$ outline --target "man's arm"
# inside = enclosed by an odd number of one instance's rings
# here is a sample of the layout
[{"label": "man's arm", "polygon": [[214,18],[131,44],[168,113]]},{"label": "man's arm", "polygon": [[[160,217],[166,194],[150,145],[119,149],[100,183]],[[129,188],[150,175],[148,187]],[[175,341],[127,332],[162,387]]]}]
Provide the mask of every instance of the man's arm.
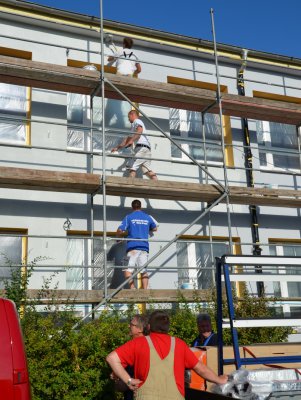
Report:
[{"label": "man's arm", "polygon": [[113,148],[112,149],[111,151],[112,153],[117,151],[122,148],[125,148],[131,145],[130,140],[131,142],[131,136],[126,137],[118,146],[117,146]]},{"label": "man's arm", "polygon": [[137,141],[138,141],[140,137],[143,132],[143,128],[140,126],[139,125],[136,129],[135,133],[131,136],[128,137],[129,139],[127,144],[130,145],[131,145]]},{"label": "man's arm", "polygon": [[140,73],[141,73],[141,69],[142,71],[140,63],[136,63],[135,65],[136,69],[134,73],[135,77],[136,76]]},{"label": "man's arm", "polygon": [[199,361],[193,369],[197,374],[204,378],[204,379],[217,384],[225,384],[228,380],[228,379],[227,375],[221,375],[219,376],[215,374],[212,370],[205,365]]},{"label": "man's arm", "polygon": [[154,232],[158,230],[159,224],[155,219],[154,217],[150,215],[149,217],[151,218],[150,228],[149,230],[150,232]]},{"label": "man's arm", "polygon": [[139,385],[142,382],[138,379],[131,378],[127,371],[124,368],[117,353],[113,350],[106,358],[107,363],[108,363],[116,376],[124,382],[124,383],[128,385],[129,389],[134,390],[138,389]]},{"label": "man's arm", "polygon": [[127,232],[125,229],[125,231],[119,228],[118,227],[116,234],[117,237],[125,237],[127,236]]}]

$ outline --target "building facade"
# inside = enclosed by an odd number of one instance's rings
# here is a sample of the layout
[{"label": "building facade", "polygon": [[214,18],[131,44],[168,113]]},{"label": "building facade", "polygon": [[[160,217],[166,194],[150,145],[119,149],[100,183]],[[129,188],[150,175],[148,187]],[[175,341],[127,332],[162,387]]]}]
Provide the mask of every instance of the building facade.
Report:
[{"label": "building facade", "polygon": [[[37,290],[50,279],[55,287],[63,289],[84,289],[103,288],[103,199],[100,193],[93,197],[93,213],[91,213],[91,196],[86,194],[21,190],[1,188],[0,254],[2,278],[10,275],[8,264],[19,265],[34,261],[38,263],[29,285]],[[94,98],[92,111],[90,97],[78,94],[0,83],[0,166],[57,171],[102,173],[102,105],[100,97]],[[31,4],[0,1],[1,17],[0,56],[17,57],[22,59],[81,68],[101,65],[99,23],[95,18]],[[214,257],[230,253],[250,255],[254,249],[249,206],[230,204],[231,230],[234,244],[229,250],[229,230],[226,204],[219,204],[175,243],[152,262],[150,272],[150,286],[154,289],[173,289],[189,283],[190,287],[209,288],[214,284]],[[224,184],[223,155],[220,139],[223,131],[225,143],[225,156],[229,186],[247,186],[245,162],[245,144],[241,118],[226,116],[222,118],[223,130],[218,115],[207,113],[204,120],[205,142],[202,130],[202,116],[199,112],[140,104],[141,110],[164,130],[184,150],[200,163],[206,162],[209,172]],[[124,35],[134,38],[134,50],[143,68],[139,78],[159,82],[171,82],[178,79],[194,81],[202,88],[216,90],[216,74],[212,43],[191,38],[105,20],[105,35],[112,35],[116,46],[121,48]],[[296,190],[300,185],[300,148],[299,133],[296,126],[279,123],[248,119],[253,160],[254,187]],[[301,83],[301,60],[249,50],[244,76],[246,96],[267,98],[300,103]],[[300,208],[259,206],[257,210],[260,244],[263,255],[301,256]],[[146,119],[142,118],[145,122],[152,146],[152,165],[160,180],[199,183],[215,183],[208,176]],[[160,226],[150,245],[150,256],[156,254],[162,247],[200,214],[207,203],[153,199],[141,199],[145,210],[159,222]],[[131,107],[126,101],[105,99],[106,149],[106,176],[126,176],[126,162],[131,153],[128,149],[113,156],[110,151],[130,129],[127,114]],[[112,289],[123,280],[121,267],[124,255],[124,243],[118,243],[110,232],[115,232],[121,220],[129,211],[133,197],[124,193],[123,197],[107,196],[106,214],[108,237],[107,261],[109,270],[108,282]],[[226,45],[219,45],[219,70],[223,93],[238,94],[237,75],[243,61],[243,49]],[[267,293],[283,297],[301,297],[301,282],[271,283],[266,286]],[[283,304],[281,310],[290,315],[301,315],[301,304]],[[106,63],[113,50],[111,40],[105,40],[104,54]],[[90,237],[92,229],[95,233],[93,244]],[[256,292],[256,287],[250,286],[251,291]],[[296,273],[292,269],[284,273]],[[91,135],[91,122],[94,128]]]}]

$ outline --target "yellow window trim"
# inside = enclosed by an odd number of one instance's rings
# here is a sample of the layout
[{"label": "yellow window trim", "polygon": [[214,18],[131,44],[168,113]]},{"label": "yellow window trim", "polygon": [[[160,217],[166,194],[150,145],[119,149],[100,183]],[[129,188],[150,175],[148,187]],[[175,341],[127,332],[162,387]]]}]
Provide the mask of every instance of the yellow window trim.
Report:
[{"label": "yellow window trim", "polygon": [[[223,128],[224,132],[225,150],[226,165],[231,168],[234,167],[234,156],[232,142],[232,133],[230,116],[223,115],[222,120]],[[171,76],[167,76],[167,83],[198,88],[215,91],[217,90],[217,84],[195,80],[188,79]],[[228,93],[228,87],[224,85],[221,85],[221,93]]]},{"label": "yellow window trim", "polygon": [[[71,237],[74,236],[84,236],[91,237],[91,231],[87,230],[68,230],[66,235]],[[94,231],[93,235],[96,237],[103,237],[103,232],[101,231]],[[116,231],[114,232],[107,231],[107,236],[117,237],[116,236]]]},{"label": "yellow window trim", "polygon": [[267,92],[255,91],[254,89],[253,93],[253,97],[267,99],[273,100],[286,102],[291,103],[301,104],[301,98],[297,97],[282,95]]},{"label": "yellow window trim", "polygon": [[[180,85],[194,87],[209,90],[216,91],[217,87],[218,86],[214,83],[207,82],[182,78],[171,76],[167,76],[167,81],[168,83]],[[224,85],[221,85],[221,92],[228,93],[228,87]]]},{"label": "yellow window trim", "polygon": [[0,46],[0,55],[4,56],[8,56],[13,57],[20,58],[28,60],[31,60],[32,58],[32,52],[11,48],[4,47]]},{"label": "yellow window trim", "polygon": [[278,244],[276,243],[283,244],[287,243],[296,244],[301,244],[301,239],[296,239],[280,238],[269,238],[268,241],[269,243]]},{"label": "yellow window trim", "polygon": [[[78,68],[83,68],[88,65],[94,65],[97,69],[99,72],[101,68],[101,64],[99,64],[92,62],[88,62],[71,59],[67,59],[67,66]],[[104,70],[107,74],[108,73],[116,74],[116,67],[106,65],[104,66]]]},{"label": "yellow window trim", "polygon": [[[31,110],[32,100],[32,88],[27,86],[26,91],[26,118],[27,120],[25,124],[25,143],[26,147],[31,145],[31,125],[30,121],[31,115],[32,108]],[[12,57],[23,58],[21,59],[31,60],[32,58],[32,52],[17,49],[13,48],[1,47],[0,45],[0,55]]]}]

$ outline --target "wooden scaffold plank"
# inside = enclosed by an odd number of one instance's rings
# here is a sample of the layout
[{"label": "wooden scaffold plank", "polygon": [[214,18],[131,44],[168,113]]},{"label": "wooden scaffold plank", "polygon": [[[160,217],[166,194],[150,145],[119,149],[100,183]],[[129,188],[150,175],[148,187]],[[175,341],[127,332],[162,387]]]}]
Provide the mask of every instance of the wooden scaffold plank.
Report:
[{"label": "wooden scaffold plank", "polygon": [[[116,196],[125,196],[180,201],[194,201],[211,203],[217,199],[222,193],[221,189],[216,185],[187,182],[169,181],[162,180],[156,181],[134,178],[127,178],[115,176],[108,176],[106,184],[107,195]],[[4,167],[0,167],[0,187],[6,188],[32,190],[91,194],[101,190],[101,175],[86,173],[29,169],[25,168]],[[301,207],[301,190],[293,190],[262,188],[251,188],[236,186],[229,186],[229,198],[231,204],[254,205],[297,208],[295,207]]]},{"label": "wooden scaffold plank", "polygon": [[[27,60],[12,57],[0,56],[0,82],[29,86],[59,91],[78,93],[90,95],[99,85],[100,79],[98,71],[92,71],[84,69]],[[106,78],[111,82],[134,102],[173,108],[185,109],[195,111],[201,111],[213,103],[217,97],[215,91],[200,88],[121,76],[107,73]],[[279,122],[295,125],[301,125],[301,104],[244,96],[222,93],[223,114],[232,116]],[[118,93],[107,83],[105,94],[107,98],[122,99]],[[209,112],[218,113],[218,108],[216,104]]]},{"label": "wooden scaffold plank", "polygon": [[[156,289],[138,290],[122,289],[109,301],[112,303],[123,303],[127,304],[146,303],[167,303],[183,301],[193,302],[208,301],[209,295],[209,290],[170,289]],[[64,290],[56,289],[42,292],[36,289],[27,289],[27,299],[34,301],[38,304],[49,304],[53,303],[58,304],[65,304],[69,303],[78,304],[88,304],[99,303],[103,300],[104,292],[103,290]],[[109,296],[114,290],[109,288],[108,292]]]}]

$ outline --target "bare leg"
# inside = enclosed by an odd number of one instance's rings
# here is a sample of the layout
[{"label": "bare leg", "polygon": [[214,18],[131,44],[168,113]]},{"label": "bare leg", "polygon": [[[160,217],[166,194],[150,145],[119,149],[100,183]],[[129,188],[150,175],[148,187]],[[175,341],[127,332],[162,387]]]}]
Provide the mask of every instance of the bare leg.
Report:
[{"label": "bare leg", "polygon": [[148,289],[148,284],[149,280],[147,272],[144,273],[140,275],[142,275],[142,288],[144,289]]},{"label": "bare leg", "polygon": [[[126,279],[127,279],[131,277],[132,277],[132,273],[127,271],[124,271],[125,280]],[[130,280],[129,283],[130,289],[135,289],[134,281],[132,280]]]},{"label": "bare leg", "polygon": [[146,174],[148,177],[149,178],[152,180],[158,180],[157,175],[152,171],[147,172]]},{"label": "bare leg", "polygon": [[136,171],[132,170],[130,170],[129,177],[135,178],[136,176]]}]

